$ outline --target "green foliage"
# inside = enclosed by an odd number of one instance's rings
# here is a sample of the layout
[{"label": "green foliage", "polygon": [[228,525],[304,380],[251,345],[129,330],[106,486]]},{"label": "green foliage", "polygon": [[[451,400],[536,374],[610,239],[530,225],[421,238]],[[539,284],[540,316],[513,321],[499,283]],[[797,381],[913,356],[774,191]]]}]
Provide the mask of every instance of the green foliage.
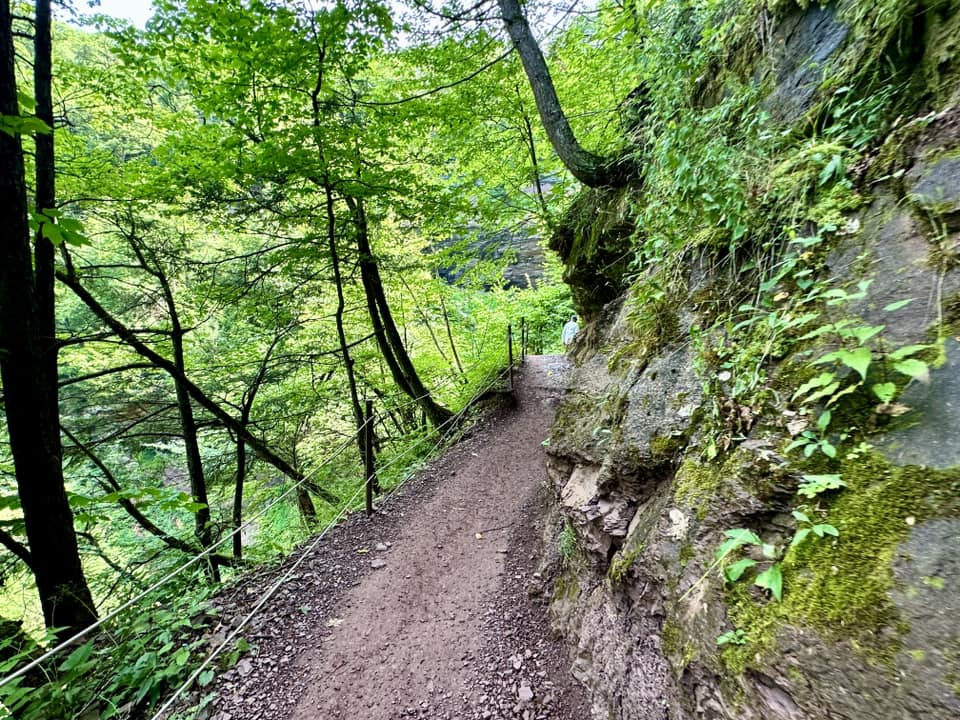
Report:
[{"label": "green foliage", "polygon": [[791,542],[789,547],[792,548],[802,543],[811,532],[818,538],[823,538],[827,535],[835,537],[839,536],[839,531],[832,525],[824,523],[820,523],[814,524],[808,515],[802,511],[798,510],[794,510],[791,514],[800,524]]},{"label": "green foliage", "polygon": [[[745,528],[728,529],[724,533],[728,539],[716,550],[716,563],[720,564],[723,569],[723,577],[730,582],[736,582],[742,578],[746,570],[753,568],[759,564],[757,560],[748,557],[729,564],[724,563],[733,552],[744,547],[754,546],[760,549],[763,556],[766,560],[776,560],[779,556],[779,551],[773,546],[765,543],[753,532]],[[782,594],[782,579],[779,562],[773,562],[755,576],[754,581],[755,585],[770,591],[775,599],[781,600]]]},{"label": "green foliage", "polygon": [[[166,588],[166,594],[155,599],[155,604],[125,612],[107,627],[105,632],[46,662],[36,671],[0,687],[0,701],[16,717],[25,720],[41,720],[53,717],[76,717],[90,712],[103,719],[129,717],[131,712],[146,713],[155,708],[163,693],[183,682],[207,650],[207,642],[200,635],[210,622],[204,606],[210,590],[198,576],[192,586]],[[6,675],[32,659],[37,653],[36,648],[29,647],[11,656],[0,665],[0,674]]]},{"label": "green foliage", "polygon": [[839,489],[846,486],[839,474],[823,474],[817,475],[805,474],[797,492],[805,498],[811,499],[826,491]]},{"label": "green foliage", "polygon": [[743,629],[737,629],[726,632],[717,637],[716,644],[720,646],[730,643],[737,645],[743,645],[750,641]]}]

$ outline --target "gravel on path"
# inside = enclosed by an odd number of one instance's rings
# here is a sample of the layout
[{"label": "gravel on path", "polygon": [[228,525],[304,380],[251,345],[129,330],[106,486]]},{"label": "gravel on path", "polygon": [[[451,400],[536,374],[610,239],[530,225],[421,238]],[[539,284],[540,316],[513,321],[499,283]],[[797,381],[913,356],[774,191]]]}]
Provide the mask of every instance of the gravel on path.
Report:
[{"label": "gravel on path", "polygon": [[[464,719],[581,720],[590,716],[584,690],[569,674],[570,650],[550,633],[544,598],[536,591],[547,583],[536,571],[541,550],[537,508],[546,490],[545,457],[541,443],[547,436],[569,372],[564,358],[552,356],[530,356],[516,384],[517,407],[501,411],[478,425],[466,439],[435,461],[382,504],[372,518],[351,515],[325,537],[243,635],[254,648],[213,682],[217,697],[208,709],[209,720],[382,720],[398,718]],[[215,635],[223,635],[296,558],[233,587],[221,599],[222,626]]]}]

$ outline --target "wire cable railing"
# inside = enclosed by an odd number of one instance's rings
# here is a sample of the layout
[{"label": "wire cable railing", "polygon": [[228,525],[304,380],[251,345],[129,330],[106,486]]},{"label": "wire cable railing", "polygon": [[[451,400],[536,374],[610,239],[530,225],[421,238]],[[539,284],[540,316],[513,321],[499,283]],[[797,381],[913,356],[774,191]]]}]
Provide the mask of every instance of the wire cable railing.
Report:
[{"label": "wire cable railing", "polygon": [[[339,457],[377,418],[372,414],[329,455],[319,462],[305,475],[253,515],[141,592],[110,611],[105,615],[0,680],[0,688],[25,675],[65,649],[75,647],[80,640],[86,637],[205,559],[218,548],[249,527],[291,494],[314,478],[319,471]],[[342,505],[335,516],[310,543],[297,560],[275,584],[262,596],[236,628],[212,651],[203,660],[151,718],[157,720],[185,693],[207,667],[232,641],[316,547],[330,529],[340,522],[373,479],[366,471],[363,482],[353,496]],[[509,392],[513,390],[513,361],[512,334],[508,329],[509,357],[508,367],[495,374],[475,392],[459,411],[377,469],[380,473],[394,466],[439,434],[438,438],[426,455],[432,456],[444,445],[459,426],[460,422],[476,401],[504,378],[509,378]],[[405,483],[408,478],[404,478],[382,497],[381,503],[388,501]],[[403,406],[418,402],[432,393],[428,392],[417,398],[410,398]],[[523,334],[521,361],[525,357],[526,335]]]},{"label": "wire cable railing", "polygon": [[[150,720],[160,720],[166,712],[174,706],[177,700],[185,694],[200,675],[234,640],[264,606],[273,595],[292,575],[304,560],[312,553],[323,538],[345,515],[353,504],[357,501],[371,478],[367,477],[352,497],[345,503],[336,516],[307,547],[292,565],[261,597],[249,612],[215,649],[210,652],[200,664],[171,695]],[[479,389],[463,408],[440,425],[433,429],[435,433],[440,431],[440,439],[435,442],[428,455],[435,453],[448,439],[474,402],[508,374],[509,369],[505,369],[492,378],[488,383]],[[380,468],[381,472],[401,460],[430,439],[432,433],[412,444]],[[386,501],[403,486],[405,482],[400,482],[383,497],[382,502]]]},{"label": "wire cable railing", "polygon": [[291,486],[239,526],[233,529],[199,553],[193,556],[150,586],[80,631],[69,637],[35,659],[0,680],[1,687],[37,667],[66,648],[74,646],[77,641],[89,635],[95,630],[116,617],[177,577],[190,567],[194,566],[236,535],[249,527],[302,485],[310,481],[317,472],[335,459],[352,443],[364,427],[360,427],[355,434],[345,441],[332,453],[301,479]]}]

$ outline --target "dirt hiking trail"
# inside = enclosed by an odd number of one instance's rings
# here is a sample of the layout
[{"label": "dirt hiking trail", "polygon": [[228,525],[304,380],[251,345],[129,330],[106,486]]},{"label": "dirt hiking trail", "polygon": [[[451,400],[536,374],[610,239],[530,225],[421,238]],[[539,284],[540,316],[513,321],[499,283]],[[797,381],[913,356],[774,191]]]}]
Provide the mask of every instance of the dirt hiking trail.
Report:
[{"label": "dirt hiking trail", "polygon": [[[569,649],[550,636],[546,615],[545,582],[536,571],[542,547],[537,508],[545,488],[545,455],[542,447],[564,389],[568,366],[561,356],[531,356],[516,383],[517,408],[504,410],[479,424],[468,437],[386,500],[371,519],[353,515],[326,536],[244,634],[255,648],[214,682],[218,698],[210,707],[210,720],[384,720],[396,718],[467,719],[580,720],[589,716],[583,689],[569,674]],[[222,597],[223,636],[230,631],[229,617],[238,618],[298,556],[241,584]]]}]

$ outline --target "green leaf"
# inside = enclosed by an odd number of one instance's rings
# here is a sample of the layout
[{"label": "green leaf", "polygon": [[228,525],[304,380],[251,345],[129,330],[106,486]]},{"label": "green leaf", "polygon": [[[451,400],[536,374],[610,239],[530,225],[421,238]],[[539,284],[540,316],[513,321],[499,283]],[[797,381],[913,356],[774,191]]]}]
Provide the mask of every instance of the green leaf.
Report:
[{"label": "green leaf", "polygon": [[867,371],[872,359],[872,352],[870,348],[866,347],[859,347],[852,351],[840,350],[837,354],[840,362],[858,372],[861,376],[865,381]]},{"label": "green leaf", "polygon": [[850,337],[855,339],[862,345],[885,329],[885,325],[879,325],[875,326],[858,326],[845,331],[840,334],[846,337]]},{"label": "green leaf", "polygon": [[801,543],[808,536],[811,531],[811,528],[800,528],[795,534],[790,544],[791,548],[795,547]]},{"label": "green leaf", "polygon": [[832,411],[826,410],[818,417],[816,425],[821,432],[825,431],[829,425],[832,417]]},{"label": "green leaf", "polygon": [[732,539],[743,540],[742,544],[749,544],[760,545],[762,540],[753,532],[748,529],[742,528],[724,530],[724,536]]},{"label": "green leaf", "polygon": [[18,101],[21,107],[28,112],[33,112],[36,107],[36,99],[30,94],[18,89],[17,93]]},{"label": "green leaf", "polygon": [[822,186],[829,182],[832,178],[843,176],[843,160],[842,156],[838,154],[834,154],[828,163],[821,172],[819,178],[819,185]]},{"label": "green leaf", "polygon": [[214,677],[214,669],[207,669],[200,673],[197,679],[197,682],[200,687],[205,687],[211,683]]},{"label": "green leaf", "polygon": [[0,131],[13,137],[25,135],[44,134],[50,134],[51,130],[49,126],[44,122],[36,117],[13,115],[4,115],[0,114]]},{"label": "green leaf", "polygon": [[728,643],[732,643],[738,645],[745,645],[748,639],[745,633],[742,629],[736,629],[736,630],[725,632],[716,638],[716,642],[718,646],[721,646]]},{"label": "green leaf", "polygon": [[861,383],[857,382],[833,394],[827,403],[828,406],[835,403],[844,396],[854,392],[860,387]]},{"label": "green leaf", "polygon": [[190,649],[187,647],[181,647],[173,656],[172,660],[176,666],[181,667],[185,665],[189,659],[190,655]]},{"label": "green leaf", "polygon": [[835,458],[837,454],[836,448],[833,444],[826,440],[822,440],[819,444],[820,449],[827,457],[831,458]]},{"label": "green leaf", "polygon": [[777,601],[780,601],[782,597],[782,575],[779,563],[774,563],[768,569],[757,576],[754,582],[755,585],[770,591]]},{"label": "green leaf", "polygon": [[763,543],[762,548],[762,553],[765,558],[770,559],[775,559],[777,556],[777,549],[775,545]]},{"label": "green leaf", "polygon": [[913,302],[915,298],[906,299],[894,302],[887,305],[883,308],[884,311],[891,312],[898,310],[908,305]]},{"label": "green leaf", "polygon": [[734,550],[748,544],[760,545],[763,543],[756,534],[747,529],[741,528],[725,531],[725,536],[730,538],[720,546],[716,552],[716,556],[719,561]]},{"label": "green leaf", "polygon": [[894,363],[893,367],[896,371],[908,376],[920,382],[925,384],[929,383],[929,366],[925,362],[915,359],[906,359],[898,362]]},{"label": "green leaf", "polygon": [[842,479],[840,474],[806,474],[802,476],[803,480],[798,489],[798,494],[808,498],[812,498],[825,491],[839,489],[847,485]]},{"label": "green leaf", "polygon": [[929,348],[931,346],[924,344],[914,344],[899,348],[889,353],[889,358],[894,361],[902,360],[910,356]]},{"label": "green leaf", "polygon": [[89,659],[94,649],[93,641],[91,640],[76,648],[60,666],[59,669],[62,672],[67,673],[75,669]]},{"label": "green leaf", "polygon": [[805,402],[812,403],[824,397],[833,395],[840,386],[840,382],[834,382],[829,385],[813,393],[806,398],[805,397]]},{"label": "green leaf", "polygon": [[896,395],[897,388],[895,384],[890,382],[878,383],[871,386],[871,389],[875,396],[883,403],[890,403]]},{"label": "green leaf", "polygon": [[832,324],[827,324],[814,329],[803,335],[798,339],[802,341],[817,338],[834,331],[836,326]]},{"label": "green leaf", "polygon": [[791,514],[797,521],[803,522],[810,523],[811,521],[808,515],[803,512],[799,510],[793,510]]},{"label": "green leaf", "polygon": [[828,385],[834,381],[835,375],[833,372],[824,372],[800,386],[792,396],[794,400],[812,390],[818,388]]},{"label": "green leaf", "polygon": [[839,531],[833,526],[829,524],[817,524],[812,527],[813,532],[822,538],[825,535],[830,535],[835,537],[839,537]]},{"label": "green leaf", "polygon": [[51,222],[46,222],[41,225],[41,232],[42,236],[51,242],[54,246],[58,246],[62,243],[64,239],[59,227]]},{"label": "green leaf", "polygon": [[728,581],[733,582],[737,581],[747,569],[756,565],[756,561],[749,558],[743,558],[725,568],[725,575]]}]

